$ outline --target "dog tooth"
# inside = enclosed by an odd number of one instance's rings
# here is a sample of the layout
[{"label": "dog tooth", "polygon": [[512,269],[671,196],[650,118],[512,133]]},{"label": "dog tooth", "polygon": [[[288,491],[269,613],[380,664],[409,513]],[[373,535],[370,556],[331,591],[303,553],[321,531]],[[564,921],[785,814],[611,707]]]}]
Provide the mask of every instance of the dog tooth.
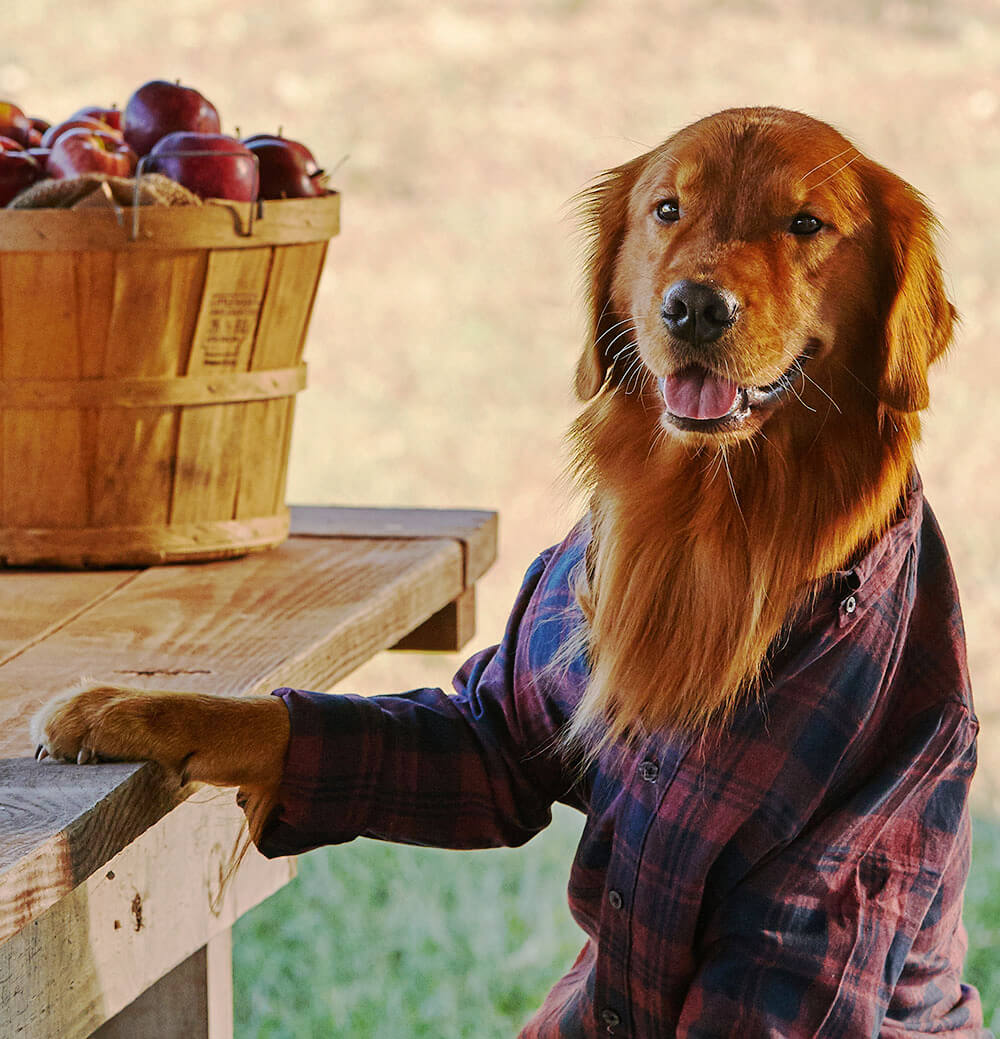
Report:
[{"label": "dog tooth", "polygon": [[43,744],[39,744],[36,749],[35,756],[36,761],[41,761],[48,757],[49,753]]}]

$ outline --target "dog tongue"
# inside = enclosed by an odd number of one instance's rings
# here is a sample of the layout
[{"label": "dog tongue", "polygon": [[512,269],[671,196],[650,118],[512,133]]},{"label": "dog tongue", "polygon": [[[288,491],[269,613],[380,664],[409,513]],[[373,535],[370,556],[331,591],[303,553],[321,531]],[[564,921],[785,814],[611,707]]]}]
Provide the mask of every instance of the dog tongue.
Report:
[{"label": "dog tongue", "polygon": [[702,420],[718,419],[729,413],[735,404],[739,391],[739,386],[714,375],[697,365],[691,365],[673,375],[659,380],[662,395],[669,411],[678,417]]}]

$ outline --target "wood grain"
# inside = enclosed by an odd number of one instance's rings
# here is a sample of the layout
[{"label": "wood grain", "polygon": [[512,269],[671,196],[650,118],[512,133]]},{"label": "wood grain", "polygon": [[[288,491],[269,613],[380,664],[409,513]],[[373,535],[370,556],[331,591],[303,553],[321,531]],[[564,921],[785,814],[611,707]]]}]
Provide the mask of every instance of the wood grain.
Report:
[{"label": "wood grain", "polygon": [[304,537],[371,538],[397,538],[416,539],[453,538],[463,546],[466,586],[470,586],[483,575],[496,559],[498,531],[498,518],[496,512],[480,510],[431,509],[409,508],[403,509],[307,505],[292,505],[291,510],[291,535]]},{"label": "wood grain", "polygon": [[456,652],[464,647],[475,635],[475,618],[476,610],[475,585],[466,589],[458,599],[450,603],[393,646],[392,650],[413,651]]},{"label": "wood grain", "polygon": [[[296,538],[271,551],[237,561],[155,568],[143,572],[60,624],[0,667],[0,757],[23,759],[5,763],[7,777],[0,794],[0,942],[60,899],[167,810],[176,796],[151,767],[103,766],[99,768],[35,765],[26,720],[52,693],[77,681],[81,675],[143,688],[170,688],[236,695],[267,692],[279,685],[326,689],[382,649],[388,648],[464,592],[461,545],[450,539],[385,540]],[[0,598],[0,628],[19,603]]]},{"label": "wood grain", "polygon": [[[186,365],[207,264],[207,252],[191,251],[107,255],[114,257],[114,278],[111,290],[102,297],[107,328],[102,379],[79,382],[71,389],[98,410],[93,446],[94,461],[91,473],[91,503],[89,525],[97,529],[124,524],[167,525],[174,472],[173,452],[176,441],[178,412],[168,401],[143,399],[141,392],[130,394],[130,385],[165,381],[179,388],[184,384],[177,377]],[[158,305],[151,305],[150,295],[153,291]]]},{"label": "wood grain", "polygon": [[284,541],[288,528],[288,513],[282,509],[274,515],[247,519],[194,522],[164,526],[146,525],[24,530],[14,528],[0,529],[0,559],[10,566],[27,565],[49,565],[54,568],[127,567],[155,565],[178,560],[223,559],[270,547]]},{"label": "wood grain", "polygon": [[[24,1034],[36,1039],[82,1039],[123,1009],[154,982],[228,929],[236,918],[286,883],[295,873],[292,859],[268,861],[252,849],[227,885],[222,883],[233,848],[242,831],[243,818],[231,793],[202,791],[154,824],[142,838],[103,863],[102,868],[1,947],[5,969],[0,972],[0,1035]],[[61,766],[41,766],[44,771],[71,771]],[[159,1030],[130,1034],[163,1035]]]},{"label": "wood grain", "polygon": [[[215,251],[210,256],[186,374],[191,375],[226,372],[245,372],[248,368],[271,265],[271,248]],[[240,474],[244,408],[221,405],[185,409],[180,415],[176,451],[176,465],[170,516],[171,523],[228,519],[234,516]]]},{"label": "wood grain", "polygon": [[[81,365],[77,333],[76,280],[72,254],[0,254],[0,319],[2,326],[2,378],[6,382],[28,379],[79,378]],[[29,413],[10,411],[3,413],[3,479],[1,523],[28,526],[68,527],[86,523],[88,498],[85,475],[87,468],[84,416],[77,412],[41,410]]]},{"label": "wood grain", "polygon": [[62,625],[132,579],[135,571],[99,572],[86,573],[5,571],[0,574],[0,665]]}]

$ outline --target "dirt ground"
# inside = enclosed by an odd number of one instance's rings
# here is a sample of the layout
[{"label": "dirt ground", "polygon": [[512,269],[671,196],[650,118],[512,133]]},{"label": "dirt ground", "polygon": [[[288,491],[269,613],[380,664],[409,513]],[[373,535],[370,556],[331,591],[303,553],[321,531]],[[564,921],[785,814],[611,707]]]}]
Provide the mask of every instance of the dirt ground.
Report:
[{"label": "dirt ground", "polygon": [[[574,412],[569,375],[584,329],[578,277],[580,248],[570,197],[598,172],[646,149],[692,118],[732,105],[780,104],[825,118],[928,195],[946,228],[941,250],[963,324],[952,355],[936,372],[920,462],[926,487],[948,537],[963,593],[971,662],[983,732],[979,798],[1000,810],[1000,658],[992,652],[1000,625],[996,404],[1000,357],[991,332],[1000,322],[995,239],[1000,220],[1000,8],[991,0],[851,0],[829,5],[772,0],[707,3],[583,0],[434,3],[427,0],[296,0],[283,4],[236,0],[110,1],[98,14],[48,0],[10,5],[0,49],[0,94],[53,119],[86,103],[123,102],[146,78],[181,78],[214,99],[228,131],[284,130],[314,147],[344,194],[343,231],[331,248],[309,342],[310,386],[300,401],[290,474],[290,501],[489,507],[502,513],[501,557],[480,590],[480,642],[496,640],[523,571],[536,552],[561,536],[579,509],[561,483],[563,432]],[[364,692],[447,682],[458,660],[389,655],[366,668],[347,685]]]}]

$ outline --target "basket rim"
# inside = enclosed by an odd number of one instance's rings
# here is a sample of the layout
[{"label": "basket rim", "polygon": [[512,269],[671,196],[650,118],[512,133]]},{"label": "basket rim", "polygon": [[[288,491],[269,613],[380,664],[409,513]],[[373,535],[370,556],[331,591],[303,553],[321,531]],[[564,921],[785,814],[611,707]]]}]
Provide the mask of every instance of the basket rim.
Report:
[{"label": "basket rim", "polygon": [[[210,199],[202,206],[143,206],[138,239],[130,240],[131,209],[68,209],[0,210],[0,259],[3,253],[41,252],[138,251],[160,250],[173,251],[246,248],[314,243],[328,240],[340,231],[340,192],[334,191],[317,198],[270,200],[252,204]],[[249,235],[245,233],[251,206],[258,206]]]}]

